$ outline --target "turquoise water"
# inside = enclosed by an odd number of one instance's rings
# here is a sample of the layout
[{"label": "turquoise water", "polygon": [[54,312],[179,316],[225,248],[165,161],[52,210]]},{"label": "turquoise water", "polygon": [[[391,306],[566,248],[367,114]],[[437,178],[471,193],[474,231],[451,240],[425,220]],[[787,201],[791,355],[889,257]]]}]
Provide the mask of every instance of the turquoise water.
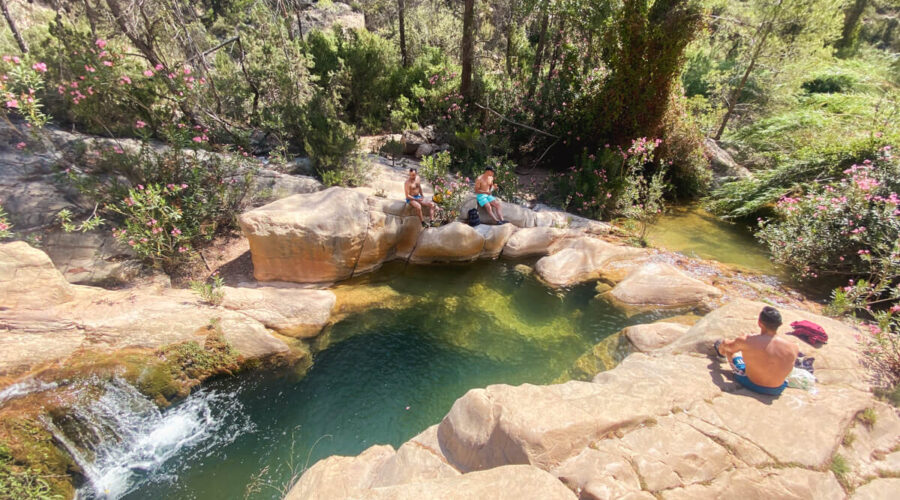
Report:
[{"label": "turquoise water", "polygon": [[339,313],[346,316],[321,336],[313,366],[304,377],[257,372],[213,383],[201,397],[224,393],[230,395],[204,417],[211,422],[221,419],[239,421],[241,425],[219,425],[233,434],[211,437],[221,445],[188,446],[156,469],[136,472],[131,493],[125,498],[212,499],[243,498],[254,477],[261,477],[247,497],[257,499],[281,498],[281,488],[295,472],[333,454],[354,455],[377,443],[396,446],[441,420],[456,399],[470,389],[496,383],[550,383],[564,375],[575,360],[597,342],[628,325],[648,320],[646,316],[629,318],[594,298],[594,289],[589,285],[561,292],[550,290],[512,263],[501,261],[457,266],[427,267],[396,265],[337,288]]}]

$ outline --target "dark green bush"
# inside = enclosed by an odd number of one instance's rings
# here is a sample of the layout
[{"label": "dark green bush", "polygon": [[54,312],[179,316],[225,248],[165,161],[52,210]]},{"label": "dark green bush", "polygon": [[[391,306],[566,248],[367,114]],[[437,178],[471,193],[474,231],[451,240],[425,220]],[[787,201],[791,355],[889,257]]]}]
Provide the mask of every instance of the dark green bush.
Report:
[{"label": "dark green bush", "polygon": [[842,93],[852,89],[852,87],[855,82],[852,76],[840,74],[838,75],[826,75],[820,76],[802,83],[801,88],[808,93]]}]

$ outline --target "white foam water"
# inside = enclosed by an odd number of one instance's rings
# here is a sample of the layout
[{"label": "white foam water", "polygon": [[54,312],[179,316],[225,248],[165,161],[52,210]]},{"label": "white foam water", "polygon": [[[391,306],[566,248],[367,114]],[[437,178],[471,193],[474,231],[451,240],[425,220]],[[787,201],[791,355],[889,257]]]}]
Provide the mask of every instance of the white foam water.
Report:
[{"label": "white foam water", "polygon": [[36,379],[30,378],[11,385],[0,391],[0,405],[10,400],[34,393],[56,388],[58,384],[54,382],[46,382]]},{"label": "white foam water", "polygon": [[79,424],[74,436],[68,435],[59,427],[48,421],[54,435],[67,449],[84,471],[87,482],[77,493],[77,499],[118,499],[134,491],[148,481],[172,479],[156,475],[164,464],[174,458],[206,452],[213,448],[230,443],[239,436],[253,430],[252,424],[234,395],[204,389],[193,394],[175,407],[161,411],[152,402],[123,380],[116,379],[102,384],[103,392],[99,397],[87,398],[87,402],[72,408],[72,416]]}]

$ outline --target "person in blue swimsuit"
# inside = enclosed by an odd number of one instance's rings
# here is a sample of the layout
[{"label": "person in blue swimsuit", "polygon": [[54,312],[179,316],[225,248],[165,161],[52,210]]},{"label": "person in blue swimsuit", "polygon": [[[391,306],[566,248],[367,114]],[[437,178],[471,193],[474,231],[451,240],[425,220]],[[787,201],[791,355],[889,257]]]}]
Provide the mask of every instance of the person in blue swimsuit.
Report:
[{"label": "person in blue swimsuit", "polygon": [[487,166],[483,174],[476,178],[474,187],[477,203],[479,207],[484,207],[490,216],[498,224],[506,224],[508,221],[503,220],[501,202],[491,194],[496,187],[494,183],[494,171],[491,166]]},{"label": "person in blue swimsuit", "polygon": [[746,335],[730,340],[719,340],[715,342],[714,347],[717,355],[727,358],[732,369],[735,381],[751,391],[769,395],[779,395],[787,386],[786,379],[793,367],[799,351],[799,345],[776,332],[783,322],[778,310],[767,305],[761,312],[758,319],[760,333],[756,335]]},{"label": "person in blue swimsuit", "polygon": [[410,168],[408,178],[404,185],[405,195],[407,204],[413,207],[423,227],[429,226],[425,221],[422,208],[424,207],[428,209],[429,222],[432,221],[434,213],[434,202],[425,199],[421,185],[421,181],[415,168]]}]

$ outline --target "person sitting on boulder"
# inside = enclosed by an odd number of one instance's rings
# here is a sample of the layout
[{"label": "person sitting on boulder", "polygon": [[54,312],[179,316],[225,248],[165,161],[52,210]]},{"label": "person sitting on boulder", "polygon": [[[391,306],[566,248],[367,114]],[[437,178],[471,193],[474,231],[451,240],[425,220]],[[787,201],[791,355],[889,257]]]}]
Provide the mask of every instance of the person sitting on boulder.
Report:
[{"label": "person sitting on boulder", "polygon": [[410,205],[414,208],[419,219],[423,227],[428,227],[428,223],[426,223],[423,215],[422,206],[428,208],[429,222],[432,221],[434,213],[434,203],[425,199],[421,185],[421,181],[415,168],[410,168],[408,178],[404,184],[406,203]]},{"label": "person sitting on boulder", "polygon": [[734,379],[744,387],[758,393],[770,395],[780,395],[787,386],[786,379],[793,367],[799,351],[798,345],[778,334],[777,330],[782,323],[782,319],[778,310],[767,305],[761,312],[758,319],[760,333],[756,335],[746,335],[727,341],[720,339],[715,342],[714,347],[717,355],[727,358],[734,373]]},{"label": "person sitting on boulder", "polygon": [[508,221],[503,220],[502,210],[500,201],[491,194],[496,187],[494,183],[494,170],[492,166],[487,166],[483,174],[476,178],[474,186],[477,203],[479,207],[485,207],[491,218],[495,220],[497,224],[506,224]]}]

